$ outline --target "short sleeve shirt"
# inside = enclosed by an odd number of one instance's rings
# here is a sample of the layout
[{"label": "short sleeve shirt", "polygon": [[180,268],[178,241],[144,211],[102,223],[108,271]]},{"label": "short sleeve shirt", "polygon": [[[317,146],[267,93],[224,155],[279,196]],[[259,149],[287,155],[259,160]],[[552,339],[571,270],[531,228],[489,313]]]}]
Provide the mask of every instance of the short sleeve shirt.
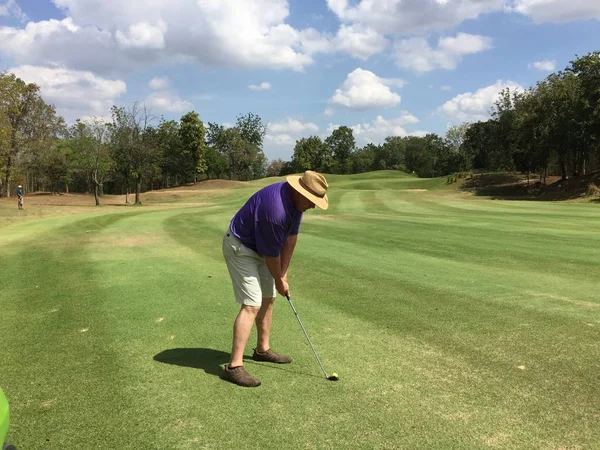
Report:
[{"label": "short sleeve shirt", "polygon": [[302,213],[294,207],[292,200],[292,187],[286,182],[280,182],[268,186],[255,193],[238,212],[233,218],[230,224],[230,231],[247,247],[263,256],[278,257],[289,235],[298,235],[302,217]]}]

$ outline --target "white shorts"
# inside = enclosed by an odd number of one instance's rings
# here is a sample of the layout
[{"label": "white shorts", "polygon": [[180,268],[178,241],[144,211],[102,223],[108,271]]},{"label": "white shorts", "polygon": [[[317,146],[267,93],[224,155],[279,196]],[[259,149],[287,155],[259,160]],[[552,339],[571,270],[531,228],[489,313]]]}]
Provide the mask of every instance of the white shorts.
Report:
[{"label": "white shorts", "polygon": [[236,300],[238,303],[249,306],[261,307],[263,298],[275,298],[277,294],[274,280],[263,258],[258,253],[243,245],[241,241],[228,230],[223,237],[222,250],[232,282]]}]

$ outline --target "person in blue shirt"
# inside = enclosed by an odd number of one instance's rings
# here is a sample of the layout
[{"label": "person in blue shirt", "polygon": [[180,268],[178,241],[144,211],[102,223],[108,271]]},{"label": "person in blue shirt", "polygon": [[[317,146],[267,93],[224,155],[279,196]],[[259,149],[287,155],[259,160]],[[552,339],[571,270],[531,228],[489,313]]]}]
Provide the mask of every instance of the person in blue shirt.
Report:
[{"label": "person in blue shirt", "polygon": [[19,185],[17,191],[18,209],[22,210],[23,208],[23,192],[22,187],[23,186]]}]

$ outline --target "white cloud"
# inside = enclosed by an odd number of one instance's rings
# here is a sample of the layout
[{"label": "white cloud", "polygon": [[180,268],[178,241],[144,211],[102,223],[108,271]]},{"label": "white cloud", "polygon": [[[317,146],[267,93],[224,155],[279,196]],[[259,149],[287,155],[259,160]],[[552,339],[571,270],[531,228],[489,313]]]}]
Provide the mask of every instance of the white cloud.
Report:
[{"label": "white cloud", "polygon": [[396,63],[399,67],[419,72],[426,72],[440,68],[450,70],[456,68],[457,63],[461,60],[464,55],[477,53],[491,48],[492,46],[490,38],[483,36],[460,33],[455,37],[448,37],[440,38],[436,49],[432,48],[425,38],[411,38],[396,42],[395,47],[395,57]]},{"label": "white cloud", "polygon": [[[383,142],[387,136],[398,136],[402,137],[411,136],[423,136],[428,132],[420,131],[409,132],[403,126],[419,123],[419,119],[413,115],[406,111],[402,111],[399,117],[387,119],[379,114],[373,121],[369,122],[360,123],[350,127],[358,143],[364,144],[373,143],[377,144]],[[329,134],[340,126],[330,123],[327,130]]]},{"label": "white cloud", "polygon": [[248,86],[250,90],[255,90],[259,91],[264,90],[270,90],[272,86],[271,85],[271,84],[267,82],[263,82],[259,85],[256,85],[252,84]]},{"label": "white cloud", "polygon": [[439,30],[453,27],[469,19],[474,19],[484,13],[501,10],[504,6],[506,0],[467,0],[453,1],[431,0],[361,0],[350,5],[348,0],[327,0],[328,6],[343,22],[363,25],[382,34],[403,35],[416,34],[434,30]]},{"label": "white cloud", "polygon": [[115,100],[126,93],[126,83],[121,80],[112,80],[99,77],[90,72],[69,70],[64,68],[53,68],[23,65],[9,70],[17,76],[27,82],[35,83],[40,86],[41,93],[45,101],[55,105],[59,114],[65,117],[66,121],[72,121],[83,116],[91,115],[108,116]]},{"label": "white cloud", "polygon": [[533,65],[534,68],[541,71],[552,72],[556,69],[556,61],[554,60],[544,60],[542,61],[534,62]]},{"label": "white cloud", "polygon": [[267,133],[265,138],[268,142],[277,147],[290,147],[295,145],[296,140],[313,134],[319,131],[319,127],[315,124],[311,122],[302,122],[296,119],[289,118],[276,122],[267,124]]},{"label": "white cloud", "polygon": [[53,0],[56,6],[62,9],[66,18],[60,21],[52,20],[28,23],[26,28],[0,27],[0,50],[12,57],[20,64],[46,65],[56,63],[75,69],[91,70],[100,73],[121,73],[154,64],[174,61],[196,62],[204,65],[249,68],[268,68],[302,70],[313,61],[309,53],[322,50],[323,43],[328,43],[316,31],[304,33],[287,24],[289,9],[288,0],[229,0],[225,2],[210,0],[131,0],[124,2],[117,0]]},{"label": "white cloud", "polygon": [[449,119],[454,123],[467,122],[484,121],[490,119],[490,110],[495,101],[499,98],[499,94],[503,89],[508,88],[519,91],[524,88],[515,82],[498,80],[495,84],[482,88],[478,89],[475,93],[469,92],[458,95],[438,108],[438,113]]},{"label": "white cloud", "polygon": [[509,4],[508,9],[531,17],[535,23],[552,22],[566,22],[578,20],[593,19],[600,19],[600,2],[597,0],[509,0]]},{"label": "white cloud", "polygon": [[403,81],[398,79],[387,79],[381,78],[372,72],[358,68],[348,75],[341,88],[337,89],[329,101],[330,103],[344,106],[350,109],[363,110],[378,108],[394,107],[400,103],[401,99],[400,95],[391,91],[389,86],[399,86],[403,84]]},{"label": "white cloud", "polygon": [[191,103],[180,98],[178,94],[172,91],[157,91],[150,94],[145,101],[147,107],[152,109],[154,113],[161,112],[172,112],[179,113],[191,111],[195,108]]},{"label": "white cloud", "polygon": [[313,28],[308,28],[300,32],[299,35],[300,46],[305,53],[310,56],[316,53],[329,53],[334,51],[334,44],[330,35],[324,34]]},{"label": "white cloud", "polygon": [[335,113],[335,111],[331,108],[327,107],[324,112],[324,115],[329,117],[334,115]]},{"label": "white cloud", "polygon": [[374,55],[382,52],[387,46],[389,42],[386,38],[370,28],[363,27],[359,25],[341,25],[334,42],[336,50],[345,52],[356,58],[365,60]]},{"label": "white cloud", "polygon": [[14,17],[19,19],[24,22],[27,18],[27,17],[23,12],[15,0],[0,0],[0,17]]},{"label": "white cloud", "polygon": [[316,132],[320,129],[316,124],[309,122],[307,124],[295,119],[288,118],[288,119],[273,123],[268,123],[267,128],[270,133],[278,134],[282,133],[301,134],[307,132]]},{"label": "white cloud", "polygon": [[295,145],[296,139],[290,135],[285,133],[280,134],[276,134],[274,135],[270,134],[266,134],[265,139],[271,143],[277,146],[285,146],[287,147]]},{"label": "white cloud", "polygon": [[158,90],[163,90],[168,88],[170,84],[168,77],[155,77],[149,82],[149,86],[153,89]]},{"label": "white cloud", "polygon": [[139,60],[130,59],[119,48],[111,33],[92,26],[81,27],[76,25],[70,17],[59,21],[54,19],[37,22],[29,22],[24,28],[0,27],[0,51],[13,57],[19,65],[54,66],[68,67],[75,70],[81,70],[104,74],[128,71],[145,61],[141,54]]},{"label": "white cloud", "polygon": [[164,34],[166,30],[166,25],[162,22],[156,25],[152,25],[144,22],[129,25],[128,31],[124,32],[117,30],[115,37],[117,41],[123,48],[156,49],[163,49],[165,46]]},{"label": "white cloud", "polygon": [[550,22],[564,22],[596,18],[600,20],[600,2],[596,0],[376,0],[327,0],[328,7],[340,20],[344,26],[358,26],[364,29],[376,30],[380,36],[403,36],[416,35],[454,28],[467,20],[476,19],[486,13],[507,11],[519,13],[531,17],[535,23]]}]

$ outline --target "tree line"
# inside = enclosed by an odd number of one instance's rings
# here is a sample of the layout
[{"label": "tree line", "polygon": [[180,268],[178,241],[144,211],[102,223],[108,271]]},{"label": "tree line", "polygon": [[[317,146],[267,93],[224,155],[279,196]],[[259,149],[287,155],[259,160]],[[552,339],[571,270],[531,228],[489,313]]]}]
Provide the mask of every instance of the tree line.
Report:
[{"label": "tree line", "polygon": [[135,103],[129,108],[112,106],[110,122],[96,118],[85,121],[79,120],[69,127],[53,106],[45,103],[36,84],[25,82],[9,72],[0,76],[0,196],[10,196],[17,184],[23,185],[26,191],[75,192],[94,193],[97,205],[102,194],[125,194],[128,203],[130,193],[135,193],[135,203],[140,203],[140,193],[149,190],[172,187],[195,182],[201,177],[246,180],[261,178],[266,175],[267,161],[262,149],[266,128],[260,117],[251,113],[238,116],[235,125],[228,128],[210,122],[206,127],[195,111],[183,115],[179,121],[167,120],[152,115],[143,104]]},{"label": "tree line", "polygon": [[598,170],[600,165],[600,52],[596,51],[572,61],[566,69],[552,74],[532,87],[522,91],[504,89],[494,106],[491,120],[470,125],[466,131],[463,144],[463,152],[469,165],[494,171],[503,170],[517,170],[524,173],[539,172],[545,180],[546,175],[560,175],[563,180]]},{"label": "tree line", "polygon": [[415,173],[421,177],[437,177],[475,170],[496,171],[519,171],[525,173],[539,172],[544,180],[547,175],[561,175],[563,179],[588,173],[600,169],[600,52],[593,52],[572,62],[565,70],[552,74],[532,87],[521,91],[507,88],[499,93],[499,97],[491,109],[490,120],[451,126],[443,137],[433,133],[422,137],[387,137],[381,145],[370,144],[358,149],[351,129],[345,126],[340,127],[324,140],[317,136],[299,139],[296,143],[291,161],[274,160],[269,167],[269,174],[287,174],[311,169],[329,173],[359,173],[373,170],[392,169]]},{"label": "tree line", "polygon": [[443,136],[433,133],[422,136],[389,136],[381,143],[358,147],[351,127],[340,126],[324,139],[318,136],[305,137],[296,141],[292,159],[268,161],[263,152],[263,143],[267,129],[260,116],[250,113],[238,116],[235,124],[231,127],[209,122],[206,126],[195,111],[184,114],[178,121],[155,117],[143,104],[135,103],[129,108],[113,106],[110,120],[78,120],[70,126],[56,112],[54,106],[45,103],[37,85],[26,82],[9,73],[0,74],[0,195],[10,196],[16,184],[22,184],[26,191],[77,192],[94,193],[97,205],[102,194],[126,194],[135,193],[135,202],[140,203],[140,192],[196,182],[200,178],[224,178],[242,181],[301,172],[309,169],[321,172],[346,174],[388,169],[405,171],[423,177],[439,177],[473,170],[537,172],[543,176],[560,174],[564,179],[600,169],[600,52],[593,52],[570,62],[569,66],[524,90],[503,89],[491,110],[490,120],[451,126]]}]

